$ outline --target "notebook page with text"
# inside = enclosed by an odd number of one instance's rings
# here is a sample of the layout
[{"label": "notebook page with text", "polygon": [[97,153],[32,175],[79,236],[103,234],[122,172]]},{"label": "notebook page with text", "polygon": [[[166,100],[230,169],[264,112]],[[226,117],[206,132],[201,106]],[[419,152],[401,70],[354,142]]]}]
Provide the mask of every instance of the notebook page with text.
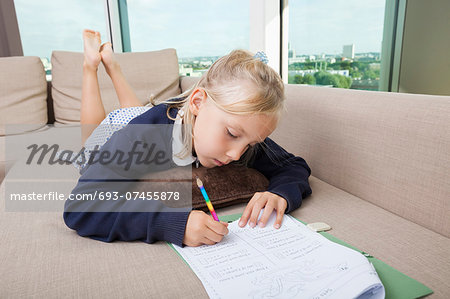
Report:
[{"label": "notebook page with text", "polygon": [[274,212],[264,228],[246,226],[242,228],[238,226],[238,219],[228,225],[229,232],[220,243],[211,246],[205,245],[198,247],[186,247],[182,248],[174,245],[175,250],[182,256],[202,282],[210,298],[365,298],[384,298],[385,293],[384,288],[372,264],[361,253],[333,242],[307,228],[305,225],[288,215],[284,215],[281,229],[274,229],[275,214]]}]

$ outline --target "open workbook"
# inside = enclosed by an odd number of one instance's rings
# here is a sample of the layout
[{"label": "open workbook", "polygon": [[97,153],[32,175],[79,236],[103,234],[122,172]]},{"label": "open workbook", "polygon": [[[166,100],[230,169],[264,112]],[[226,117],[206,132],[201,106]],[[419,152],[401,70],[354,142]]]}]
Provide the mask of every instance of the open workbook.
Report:
[{"label": "open workbook", "polygon": [[206,245],[198,247],[181,247],[174,245],[174,249],[182,256],[202,282],[210,298],[337,298],[384,298],[385,290],[374,268],[365,256],[356,251],[333,242],[311,230],[291,216],[285,215],[280,229],[272,228],[275,220],[274,213],[264,228],[247,226],[243,228],[238,226],[238,220],[233,222],[228,226],[229,232],[220,243],[210,246]]}]

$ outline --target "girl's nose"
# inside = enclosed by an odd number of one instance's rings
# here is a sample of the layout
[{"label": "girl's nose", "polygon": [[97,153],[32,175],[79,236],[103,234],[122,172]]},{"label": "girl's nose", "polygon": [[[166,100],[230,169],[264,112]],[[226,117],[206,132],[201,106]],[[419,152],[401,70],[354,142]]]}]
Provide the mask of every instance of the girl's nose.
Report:
[{"label": "girl's nose", "polygon": [[231,160],[235,161],[239,160],[240,156],[238,152],[239,151],[229,151],[231,152],[227,153],[227,155]]},{"label": "girl's nose", "polygon": [[235,161],[239,160],[241,156],[244,152],[246,150],[246,146],[242,147],[243,146],[234,146],[227,152],[227,156],[231,158],[234,162]]}]

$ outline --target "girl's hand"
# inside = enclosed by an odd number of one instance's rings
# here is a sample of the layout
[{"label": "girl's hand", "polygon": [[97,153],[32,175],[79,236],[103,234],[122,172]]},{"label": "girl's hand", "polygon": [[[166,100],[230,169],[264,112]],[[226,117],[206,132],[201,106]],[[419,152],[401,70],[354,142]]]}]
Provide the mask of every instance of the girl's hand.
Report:
[{"label": "girl's hand", "polygon": [[183,243],[188,246],[192,246],[194,247],[206,244],[211,245],[215,244],[223,239],[224,235],[228,234],[228,223],[215,221],[212,217],[208,215],[202,211],[194,210],[190,212],[187,222]]},{"label": "girl's hand", "polygon": [[277,229],[281,227],[281,223],[287,206],[287,201],[282,197],[273,193],[267,191],[265,192],[256,192],[249,202],[245,209],[239,222],[239,227],[244,227],[249,219],[249,226],[253,228],[256,224],[259,215],[262,208],[264,208],[264,211],[259,221],[258,225],[261,227],[265,226],[273,210],[276,210],[276,220],[273,226]]}]

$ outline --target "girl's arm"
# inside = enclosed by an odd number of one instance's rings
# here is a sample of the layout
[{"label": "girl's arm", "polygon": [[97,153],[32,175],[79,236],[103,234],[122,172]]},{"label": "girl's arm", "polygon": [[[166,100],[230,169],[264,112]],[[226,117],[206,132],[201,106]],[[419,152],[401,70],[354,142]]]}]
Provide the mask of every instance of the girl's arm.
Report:
[{"label": "girl's arm", "polygon": [[312,193],[308,180],[311,170],[304,159],[288,152],[269,138],[265,138],[264,143],[259,144],[254,160],[248,165],[257,170],[266,176],[269,180],[269,185],[267,191],[278,195],[287,200],[287,207],[285,213],[288,213],[300,207],[303,198],[304,198]]},{"label": "girl's arm", "polygon": [[[276,219],[274,225],[275,228],[280,228],[281,226],[284,213],[288,213],[298,208],[301,204],[304,197],[308,196],[312,192],[308,181],[311,171],[305,160],[289,153],[270,139],[266,138],[262,144],[258,144],[256,150],[256,154],[249,166],[254,168],[266,176],[270,180],[267,192],[258,192],[253,195],[246,207],[239,222],[239,226],[244,227],[248,220],[251,227],[259,226],[264,227],[269,219],[273,210],[276,210]],[[264,210],[262,216],[258,219],[262,207]]]},{"label": "girl's arm", "polygon": [[[70,197],[66,200],[63,218],[68,227],[77,231],[78,235],[90,237],[97,240],[108,242],[116,240],[128,241],[139,240],[149,243],[163,240],[183,246],[183,240],[190,209],[186,208],[172,208],[159,201],[132,200],[136,189],[135,180],[150,169],[157,171],[163,171],[169,165],[156,163],[148,164],[137,163],[137,156],[133,155],[111,161],[107,163],[101,163],[97,162],[90,165],[86,165],[76,186],[72,191]],[[137,126],[133,128],[128,126],[113,135],[101,148],[94,158],[96,159],[106,153],[111,153],[105,157],[111,158],[116,153],[141,153],[149,151],[144,146],[142,141],[136,141],[138,136],[152,136],[153,144],[157,145],[156,152],[170,153],[164,141],[166,137],[154,130],[154,126]],[[128,169],[122,161],[130,157],[134,160]],[[132,197],[118,199],[117,196],[127,195],[127,191]],[[134,135],[131,139],[127,132]]]}]

